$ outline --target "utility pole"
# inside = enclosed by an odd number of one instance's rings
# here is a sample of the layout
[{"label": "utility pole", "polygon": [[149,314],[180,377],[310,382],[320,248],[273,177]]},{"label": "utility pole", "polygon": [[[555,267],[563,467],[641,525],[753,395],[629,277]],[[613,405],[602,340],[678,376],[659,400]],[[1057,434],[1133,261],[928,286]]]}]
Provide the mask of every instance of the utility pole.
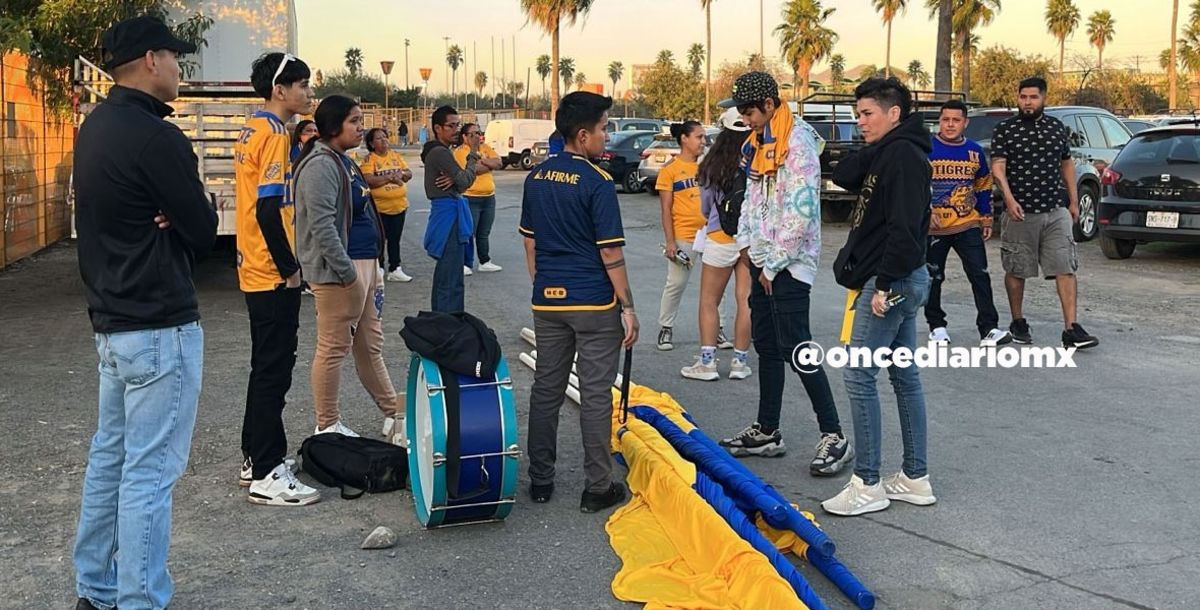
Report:
[{"label": "utility pole", "polygon": [[506,107],[506,100],[507,98],[505,88],[504,76],[506,72],[506,59],[505,48],[506,42],[502,36],[501,38],[501,81],[500,85],[501,107]]},{"label": "utility pole", "polygon": [[495,103],[496,91],[498,77],[496,73],[495,50],[495,37],[494,34],[491,38],[491,70],[492,98],[489,104],[489,107],[494,107]]},{"label": "utility pole", "polygon": [[406,91],[410,89],[409,80],[409,52],[410,40],[406,38],[404,42],[405,46],[405,87]]},{"label": "utility pole", "polygon": [[448,46],[449,36],[443,37],[444,41],[445,54],[444,54],[443,58],[445,77],[445,85],[446,91],[448,94],[450,90],[449,71],[449,65],[446,60],[448,55]]},{"label": "utility pole", "polygon": [[766,60],[764,52],[764,0],[760,0],[760,57],[765,62]]}]

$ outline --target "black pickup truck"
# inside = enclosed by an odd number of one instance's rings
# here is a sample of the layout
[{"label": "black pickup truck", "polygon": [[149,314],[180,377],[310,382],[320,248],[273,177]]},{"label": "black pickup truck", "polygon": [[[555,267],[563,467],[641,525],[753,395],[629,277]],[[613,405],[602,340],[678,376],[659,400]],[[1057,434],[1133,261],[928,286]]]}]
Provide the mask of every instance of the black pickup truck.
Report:
[{"label": "black pickup truck", "polygon": [[[855,100],[852,93],[815,93],[805,98],[798,107],[798,114],[827,141],[821,156],[822,185],[821,194],[822,221],[827,222],[844,222],[848,217],[858,194],[838,187],[831,181],[833,170],[839,161],[850,153],[866,145],[855,119]],[[965,101],[965,96],[959,92],[913,91],[915,111],[922,115],[932,134],[937,132],[941,104],[950,99],[959,99]]]}]

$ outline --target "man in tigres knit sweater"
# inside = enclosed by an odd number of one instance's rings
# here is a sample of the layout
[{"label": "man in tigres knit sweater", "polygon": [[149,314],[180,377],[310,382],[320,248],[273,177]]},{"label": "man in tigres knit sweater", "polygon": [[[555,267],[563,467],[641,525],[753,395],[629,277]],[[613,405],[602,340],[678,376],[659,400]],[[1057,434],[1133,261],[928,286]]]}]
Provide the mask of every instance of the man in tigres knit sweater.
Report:
[{"label": "man in tigres knit sweater", "polygon": [[971,285],[977,312],[976,323],[983,347],[1001,345],[1013,341],[1010,332],[996,328],[999,321],[988,272],[985,242],[991,235],[993,218],[991,204],[992,179],[982,146],[963,135],[968,122],[966,105],[958,100],[950,100],[941,106],[938,135],[934,139],[930,159],[932,167],[932,199],[927,261],[931,277],[931,285],[925,315],[930,329],[929,340],[941,343],[949,343],[946,314],[941,305],[941,291],[948,255],[952,248],[958,255]]}]

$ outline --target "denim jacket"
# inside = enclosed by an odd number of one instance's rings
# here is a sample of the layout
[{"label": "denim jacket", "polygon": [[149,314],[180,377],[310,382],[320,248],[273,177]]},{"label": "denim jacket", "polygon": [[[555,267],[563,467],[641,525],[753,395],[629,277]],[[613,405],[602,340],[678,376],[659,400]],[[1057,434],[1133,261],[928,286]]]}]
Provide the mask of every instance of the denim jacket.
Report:
[{"label": "denim jacket", "polygon": [[761,268],[769,280],[786,269],[795,279],[812,285],[818,268],[821,246],[820,198],[821,184],[820,154],[825,142],[807,123],[797,118],[790,135],[787,159],[774,176],[748,181],[745,200],[742,207],[737,238],[740,248],[749,248],[748,256],[754,265]]}]

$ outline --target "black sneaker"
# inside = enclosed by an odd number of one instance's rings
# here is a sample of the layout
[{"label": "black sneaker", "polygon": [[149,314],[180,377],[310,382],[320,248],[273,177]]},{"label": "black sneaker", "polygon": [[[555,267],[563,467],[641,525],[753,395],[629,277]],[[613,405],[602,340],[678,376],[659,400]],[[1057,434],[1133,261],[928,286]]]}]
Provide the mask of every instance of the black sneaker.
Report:
[{"label": "black sneaker", "polygon": [[814,476],[831,476],[837,474],[854,456],[853,447],[842,433],[824,433],[816,447],[816,453],[810,464],[810,473]]},{"label": "black sneaker", "polygon": [[626,490],[624,485],[614,481],[607,492],[596,494],[585,491],[582,495],[580,507],[581,512],[586,513],[596,513],[616,505],[622,502],[626,499]]},{"label": "black sneaker", "polygon": [[1062,345],[1067,348],[1073,347],[1079,349],[1086,349],[1098,345],[1099,339],[1088,334],[1081,325],[1075,322],[1069,330],[1064,330],[1062,334]]},{"label": "black sneaker", "polygon": [[[79,598],[75,607],[75,610],[100,610],[86,598]],[[113,610],[117,610],[117,606],[113,606]]]},{"label": "black sneaker", "polygon": [[723,328],[719,328],[719,331],[717,336],[716,345],[717,349],[734,349],[734,343],[728,339],[723,330]]},{"label": "black sneaker", "polygon": [[755,422],[733,437],[719,441],[719,445],[725,448],[735,457],[755,456],[764,457],[774,457],[783,456],[786,452],[786,448],[782,440],[782,436],[780,430],[775,430],[770,434],[765,434],[759,423]]},{"label": "black sneaker", "polygon": [[1009,330],[1012,336],[1013,341],[1018,344],[1032,344],[1032,338],[1030,326],[1024,317],[1018,319],[1014,319],[1010,325]]},{"label": "black sneaker", "polygon": [[674,347],[672,342],[673,336],[672,327],[662,327],[658,335],[657,342],[657,349],[661,351],[670,351]]},{"label": "black sneaker", "polygon": [[547,503],[551,498],[554,491],[554,484],[552,483],[543,485],[531,484],[529,490],[530,497],[534,503]]}]

